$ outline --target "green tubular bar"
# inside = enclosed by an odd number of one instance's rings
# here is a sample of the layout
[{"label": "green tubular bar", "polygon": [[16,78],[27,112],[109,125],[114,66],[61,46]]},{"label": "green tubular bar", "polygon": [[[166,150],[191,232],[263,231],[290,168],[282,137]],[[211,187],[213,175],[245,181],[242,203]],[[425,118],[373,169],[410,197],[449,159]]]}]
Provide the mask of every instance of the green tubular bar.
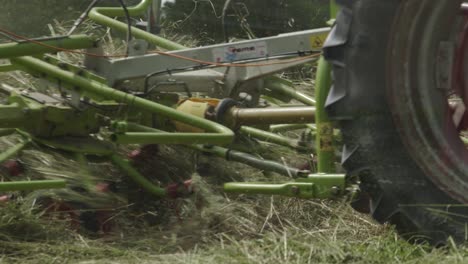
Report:
[{"label": "green tubular bar", "polygon": [[201,145],[192,145],[188,147],[190,147],[201,152],[213,154],[217,156],[225,159],[229,161],[233,161],[245,164],[258,169],[266,171],[275,172],[284,176],[294,177],[292,178],[305,177],[310,172],[308,171],[300,170],[296,168],[289,167],[280,163],[273,161],[267,160],[263,160],[250,154],[220,147],[214,146],[205,147]]},{"label": "green tubular bar", "polygon": [[168,192],[164,189],[155,185],[138,172],[135,168],[132,167],[129,161],[121,158],[116,155],[112,155],[111,158],[112,162],[117,166],[124,171],[137,183],[143,188],[150,193],[158,197],[166,197]]},{"label": "green tubular bar", "polygon": [[38,143],[49,147],[55,149],[59,149],[61,150],[78,154],[90,155],[101,156],[107,156],[112,155],[115,151],[114,145],[108,142],[104,143],[101,141],[95,140],[87,142],[81,138],[67,138],[49,139],[39,138],[31,136],[33,141]]},{"label": "green tubular bar", "polygon": [[301,170],[297,168],[293,168],[274,161],[260,159],[252,155],[245,153],[233,150],[229,150],[227,153],[227,161],[234,161],[246,164],[255,168],[267,171],[275,172],[284,176],[295,178],[303,177],[307,175],[310,171]]},{"label": "green tubular bar", "polygon": [[138,97],[117,90],[95,81],[84,78],[78,75],[61,69],[38,59],[30,57],[20,57],[12,59],[12,63],[22,66],[29,70],[46,74],[50,77],[58,79],[74,86],[78,92],[85,92],[89,94],[127,104],[139,109],[152,113],[167,117],[173,120],[178,121],[204,130],[210,133],[161,133],[157,134],[149,133],[132,133],[114,134],[113,139],[118,143],[175,144],[186,144],[190,138],[190,143],[196,142],[202,144],[228,144],[232,142],[234,134],[230,129],[216,123],[191,115],[180,112],[172,108]]},{"label": "green tubular bar", "polygon": [[240,133],[248,136],[256,138],[260,140],[273,143],[284,146],[289,147],[294,149],[307,151],[308,149],[300,145],[298,141],[297,140],[293,140],[270,132],[255,128],[244,126],[242,126],[239,130]]},{"label": "green tubular bar", "polygon": [[15,155],[27,146],[30,142],[30,140],[25,140],[21,142],[6,150],[1,153],[0,154],[0,163],[1,163],[9,159]]},{"label": "green tubular bar", "polygon": [[[326,100],[331,87],[332,80],[331,79],[331,66],[322,56],[319,60],[316,79],[316,90],[315,94],[316,100],[316,119],[315,119],[317,130],[316,136],[317,152],[317,165],[319,173],[331,173],[335,172],[334,160],[335,158],[335,149],[333,145],[333,125],[329,119],[325,109]],[[338,11],[338,7],[335,0],[330,0],[330,15],[332,19],[335,19]]]},{"label": "green tubular bar", "polygon": [[165,131],[150,127],[146,126],[145,126],[131,122],[125,122],[128,130],[130,132],[139,132],[158,133],[167,133],[167,131]]},{"label": "green tubular bar", "polygon": [[322,57],[319,61],[317,73],[316,88],[316,99],[317,103],[315,120],[317,128],[316,138],[317,150],[317,165],[319,173],[333,173],[335,170],[334,162],[335,158],[335,149],[333,145],[333,125],[329,119],[325,109],[326,100],[331,84],[331,65]]},{"label": "green tubular bar", "polygon": [[276,184],[272,183],[228,183],[224,184],[224,191],[228,193],[260,194],[263,195],[278,195],[290,197],[294,197],[308,199],[315,198],[314,185],[313,183],[300,183],[291,182],[287,183],[280,183]]},{"label": "green tubular bar", "polygon": [[269,131],[274,133],[279,132],[283,132],[296,130],[308,128],[307,124],[281,124],[279,125],[271,125]]},{"label": "green tubular bar", "polygon": [[40,54],[52,52],[58,52],[55,48],[64,49],[83,49],[90,48],[96,46],[96,41],[90,37],[85,35],[76,35],[74,36],[66,37],[59,39],[45,40],[40,42],[47,45],[52,47],[43,46],[36,43],[29,42],[17,43],[10,43],[0,44],[0,58],[3,59],[16,57],[21,56]]},{"label": "green tubular bar", "polygon": [[[128,25],[110,17],[121,17],[125,16],[124,10],[121,8],[114,8],[98,7],[92,9],[89,14],[89,18],[100,24],[108,27],[114,29],[124,32],[128,33]],[[182,45],[152,34],[146,31],[133,27],[132,28],[132,35],[138,38],[143,39],[150,43],[162,48],[169,50],[185,49],[186,47]],[[150,6],[153,0],[142,0],[138,5],[131,7],[127,7],[130,16],[136,16],[144,14]]]},{"label": "green tubular bar", "polygon": [[226,141],[224,137],[219,137],[218,134],[202,133],[162,133],[140,132],[129,132],[122,134],[116,134],[112,135],[112,140],[120,144],[207,144],[224,145],[229,143],[231,141]]},{"label": "green tubular bar", "polygon": [[81,76],[95,81],[103,83],[107,83],[106,79],[102,77],[92,73],[88,71],[83,71],[83,68],[79,66],[74,65],[70,63],[67,63],[55,57],[49,55],[45,55],[43,59],[44,61],[56,66],[57,66],[62,69],[79,74]]},{"label": "green tubular bar", "polygon": [[226,183],[224,186],[224,190],[229,193],[259,194],[278,195],[308,199],[324,199],[336,197],[344,193],[346,185],[345,182],[345,176],[341,174],[312,174],[305,178],[299,178],[296,182],[278,183],[277,184],[273,183]]},{"label": "green tubular bar", "polygon": [[287,95],[287,96],[296,100],[306,105],[311,106],[315,106],[316,102],[314,99],[302,93],[297,91],[291,87],[292,86],[288,84],[288,81],[280,79],[280,78],[273,76],[265,79],[265,87],[266,87],[275,92],[276,92]]},{"label": "green tubular bar", "polygon": [[335,18],[338,12],[339,8],[337,4],[336,5],[336,0],[330,0],[330,12],[331,18]]},{"label": "green tubular bar", "polygon": [[0,192],[11,191],[28,191],[44,189],[50,189],[65,188],[66,186],[66,181],[62,180],[41,180],[37,181],[30,181],[8,182],[1,182],[0,185]]}]

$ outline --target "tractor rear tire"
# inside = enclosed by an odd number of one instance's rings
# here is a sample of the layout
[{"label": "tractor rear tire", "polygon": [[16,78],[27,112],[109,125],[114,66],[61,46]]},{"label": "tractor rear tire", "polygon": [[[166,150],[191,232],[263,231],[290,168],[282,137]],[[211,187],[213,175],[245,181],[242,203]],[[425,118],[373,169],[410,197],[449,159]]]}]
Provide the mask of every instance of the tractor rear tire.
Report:
[{"label": "tractor rear tire", "polygon": [[[400,235],[414,242],[426,241],[433,245],[444,245],[450,237],[459,244],[467,240],[468,207],[464,206],[468,193],[460,198],[451,194],[448,188],[443,188],[428,176],[427,172],[415,157],[407,142],[412,139],[402,134],[400,124],[395,120],[394,107],[389,101],[389,89],[395,89],[390,85],[397,77],[389,69],[395,55],[389,53],[394,43],[404,41],[395,25],[403,19],[414,21],[426,17],[416,12],[413,17],[402,17],[403,9],[410,5],[419,12],[431,12],[430,6],[453,1],[429,0],[336,0],[341,7],[336,23],[325,45],[324,54],[333,67],[334,84],[327,99],[326,108],[331,119],[337,121],[343,134],[344,144],[342,163],[349,176],[356,177],[360,180],[361,191],[370,197],[370,215],[379,222],[393,224]],[[410,67],[401,63],[400,67]],[[411,52],[418,52],[417,47]],[[420,152],[427,151],[421,148]]]}]

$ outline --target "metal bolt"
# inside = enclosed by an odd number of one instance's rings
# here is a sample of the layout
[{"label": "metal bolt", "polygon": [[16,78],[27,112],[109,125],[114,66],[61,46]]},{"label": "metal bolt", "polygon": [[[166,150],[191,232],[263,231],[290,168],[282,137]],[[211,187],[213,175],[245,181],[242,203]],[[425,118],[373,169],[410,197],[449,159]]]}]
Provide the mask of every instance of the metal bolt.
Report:
[{"label": "metal bolt", "polygon": [[333,186],[330,191],[332,195],[339,195],[341,191],[339,187],[337,186]]}]

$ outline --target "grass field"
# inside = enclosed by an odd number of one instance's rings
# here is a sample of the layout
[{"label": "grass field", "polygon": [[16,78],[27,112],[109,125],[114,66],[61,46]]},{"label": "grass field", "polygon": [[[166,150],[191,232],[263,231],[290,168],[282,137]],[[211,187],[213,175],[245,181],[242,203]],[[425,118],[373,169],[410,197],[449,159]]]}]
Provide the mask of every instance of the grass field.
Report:
[{"label": "grass field", "polygon": [[[272,197],[227,197],[221,194],[217,188],[207,183],[207,179],[197,175],[197,181],[201,187],[198,195],[203,201],[203,206],[194,206],[194,198],[169,204],[162,221],[153,223],[139,221],[139,216],[132,215],[128,210],[121,210],[115,219],[119,226],[109,235],[84,235],[69,229],[67,221],[58,219],[52,221],[14,203],[9,203],[0,207],[0,248],[3,262],[34,263],[233,263],[465,263],[468,259],[468,250],[451,245],[440,249],[435,249],[422,245],[412,245],[400,240],[390,226],[384,226],[374,223],[369,217],[356,213],[343,201],[305,201]],[[179,215],[174,208],[178,206],[182,208],[183,216]],[[154,214],[158,212],[147,211],[146,214]],[[221,159],[212,162],[222,163]]]}]

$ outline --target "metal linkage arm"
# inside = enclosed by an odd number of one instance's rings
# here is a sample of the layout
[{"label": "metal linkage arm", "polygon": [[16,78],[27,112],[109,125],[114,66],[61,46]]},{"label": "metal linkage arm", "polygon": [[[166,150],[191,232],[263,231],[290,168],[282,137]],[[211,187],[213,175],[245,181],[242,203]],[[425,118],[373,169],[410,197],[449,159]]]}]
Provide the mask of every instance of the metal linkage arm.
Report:
[{"label": "metal linkage arm", "polygon": [[282,196],[293,197],[308,199],[326,199],[335,197],[344,194],[346,187],[345,175],[337,174],[312,174],[305,178],[296,180],[296,182],[278,183],[225,183],[224,188],[225,192],[232,193],[257,194],[282,195]]}]

